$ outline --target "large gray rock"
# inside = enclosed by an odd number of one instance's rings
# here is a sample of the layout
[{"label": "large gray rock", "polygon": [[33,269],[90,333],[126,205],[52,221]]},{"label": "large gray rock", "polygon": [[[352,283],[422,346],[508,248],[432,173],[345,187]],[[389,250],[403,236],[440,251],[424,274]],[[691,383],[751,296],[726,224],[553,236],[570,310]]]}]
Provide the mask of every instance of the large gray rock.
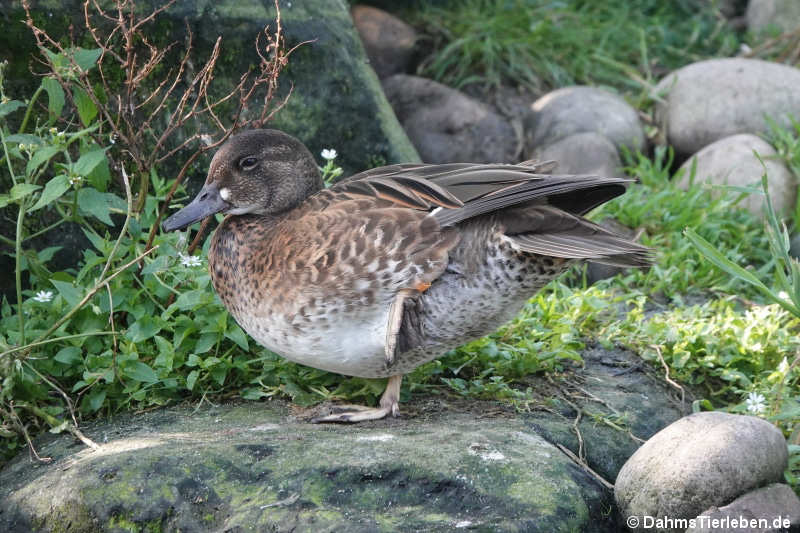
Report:
[{"label": "large gray rock", "polygon": [[[615,483],[615,497],[622,517],[664,517],[691,519],[713,506],[722,506],[754,488],[781,480],[788,461],[787,445],[782,433],[775,426],[760,418],[717,412],[701,412],[683,418],[660,431],[637,450],[620,471]],[[634,531],[684,531],[667,527],[647,529],[642,521]]]},{"label": "large gray rock", "polygon": [[547,146],[576,133],[595,132],[604,135],[619,149],[626,147],[632,151],[642,150],[645,145],[645,135],[637,113],[622,97],[603,89],[584,86],[574,86],[559,89],[546,94],[532,104],[533,114],[526,124],[527,136],[530,150]]},{"label": "large gray rock", "polygon": [[35,527],[47,531],[98,532],[125,526],[162,531],[377,531],[383,528],[397,531],[444,530],[466,525],[500,531],[614,531],[614,526],[597,519],[612,500],[602,487],[553,446],[527,428],[521,420],[483,418],[476,424],[475,414],[450,412],[420,419],[351,426],[317,426],[289,421],[284,405],[273,403],[202,409],[171,409],[93,427],[88,434],[106,441],[98,452],[72,447],[68,438],[43,445],[41,452],[56,459],[50,466],[34,465],[23,457],[0,474],[0,529],[5,532],[26,532]]},{"label": "large gray rock", "polygon": [[[760,137],[750,134],[739,134],[724,138],[707,146],[691,157],[678,170],[683,173],[680,186],[685,189],[690,185],[692,167],[696,162],[695,183],[708,183],[712,185],[754,186],[761,191],[761,177],[766,170],[768,180],[770,197],[774,208],[778,213],[787,214],[794,208],[797,194],[797,186],[796,179],[784,162],[777,158],[777,154],[774,148]],[[765,200],[763,195],[754,192],[742,200],[741,204],[757,216],[761,216]],[[763,163],[754,155],[754,151],[761,156]]]},{"label": "large gray rock", "polygon": [[379,78],[384,78],[394,74],[403,73],[407,70],[412,56],[417,38],[415,30],[410,26],[395,16],[380,9],[364,5],[356,5],[351,8],[351,14],[372,66]]},{"label": "large gray rock", "polygon": [[657,115],[668,141],[680,154],[689,155],[722,138],[739,133],[764,133],[769,131],[767,116],[786,128],[791,126],[791,117],[800,117],[800,70],[789,66],[760,60],[739,58],[726,58],[701,61],[688,65],[666,76],[657,86],[655,90],[662,100],[657,107]]},{"label": "large gray rock", "polygon": [[398,74],[382,81],[386,95],[405,130],[425,163],[471,162],[480,163],[515,163],[517,140],[514,130],[509,122],[486,105],[459,92],[429,79],[413,76]]},{"label": "large gray rock", "polygon": [[[40,454],[54,458],[50,465],[33,464],[24,452],[0,473],[0,531],[14,533],[34,530],[82,532],[131,531],[447,531],[454,530],[552,532],[619,532],[621,527],[612,511],[613,494],[557,447],[580,452],[573,426],[574,404],[597,417],[584,416],[580,426],[586,458],[593,469],[610,480],[638,444],[625,432],[596,422],[606,416],[627,420],[630,432],[644,439],[680,415],[662,385],[640,370],[636,355],[594,348],[585,353],[586,365],[572,377],[582,383],[581,398],[569,395],[571,405],[556,397],[549,403],[550,411],[521,414],[492,402],[413,398],[402,405],[404,417],[349,426],[318,426],[304,423],[290,416],[286,404],[275,400],[206,408],[178,407],[96,423],[84,431],[103,445],[96,453],[77,445],[67,435],[49,435],[38,443]],[[543,389],[544,379],[531,385]]]},{"label": "large gray rock", "polygon": [[783,32],[791,31],[800,27],[800,3],[796,0],[750,0],[747,7],[746,15],[747,25],[749,30],[756,33],[773,28]]},{"label": "large gray rock", "polygon": [[[740,533],[744,528],[739,525],[732,527],[733,522],[745,520],[749,526],[754,519],[757,526],[746,529],[750,533],[778,533],[792,527],[800,527],[800,499],[788,485],[774,484],[750,492],[736,499],[725,507],[711,508],[696,518],[696,526],[688,528],[685,533]],[[714,527],[713,523],[722,524],[731,524],[731,527]],[[757,525],[761,520],[768,527],[761,527]]]},{"label": "large gray rock", "polygon": [[604,135],[594,132],[584,132],[570,135],[546,146],[534,149],[529,155],[528,159],[555,160],[558,164],[554,171],[555,173],[576,174],[594,174],[602,176],[621,176],[621,161],[615,145]]}]

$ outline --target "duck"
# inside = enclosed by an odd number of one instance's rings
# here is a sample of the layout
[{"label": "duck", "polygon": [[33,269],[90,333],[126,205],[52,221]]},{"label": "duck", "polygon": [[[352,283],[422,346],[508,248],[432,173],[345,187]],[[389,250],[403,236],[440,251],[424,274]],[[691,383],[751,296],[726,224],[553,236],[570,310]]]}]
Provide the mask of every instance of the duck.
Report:
[{"label": "duck", "polygon": [[221,301],[240,326],[259,344],[296,363],[348,376],[389,379],[377,406],[343,405],[313,422],[358,422],[399,415],[400,389],[403,375],[457,347],[491,333],[514,317],[536,292],[577,263],[588,261],[623,267],[644,268],[652,262],[650,249],[583,218],[594,208],[624,193],[631,180],[627,178],[552,174],[553,164],[529,161],[518,164],[395,164],[361,172],[326,188],[314,157],[298,139],[277,129],[253,129],[232,136],[213,156],[205,182],[197,197],[162,223],[163,231],[181,230],[217,212],[226,215],[213,234],[207,259],[213,285]]}]

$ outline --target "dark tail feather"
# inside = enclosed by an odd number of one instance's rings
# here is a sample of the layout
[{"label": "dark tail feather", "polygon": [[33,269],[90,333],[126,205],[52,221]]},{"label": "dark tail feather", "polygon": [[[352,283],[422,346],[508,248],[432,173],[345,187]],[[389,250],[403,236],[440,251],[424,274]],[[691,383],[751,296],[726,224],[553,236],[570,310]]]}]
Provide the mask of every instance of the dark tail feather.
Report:
[{"label": "dark tail feather", "polygon": [[564,211],[554,206],[540,205],[515,208],[502,212],[500,220],[506,229],[505,233],[521,251],[543,255],[572,259],[580,259],[622,267],[645,267],[652,263],[652,250],[581,217]]},{"label": "dark tail feather", "polygon": [[511,237],[512,241],[523,251],[536,254],[571,259],[581,259],[604,264],[623,267],[645,267],[650,265],[652,261],[650,249],[621,237],[608,234],[599,234],[592,237],[563,233],[561,234],[532,234],[516,235]]}]

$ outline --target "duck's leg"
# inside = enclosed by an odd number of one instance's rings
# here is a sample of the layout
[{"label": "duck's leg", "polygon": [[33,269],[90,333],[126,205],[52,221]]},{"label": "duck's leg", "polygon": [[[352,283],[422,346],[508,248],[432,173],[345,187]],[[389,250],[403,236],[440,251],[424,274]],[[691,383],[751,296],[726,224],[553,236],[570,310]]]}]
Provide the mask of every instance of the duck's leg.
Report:
[{"label": "duck's leg", "polygon": [[342,423],[352,423],[370,420],[376,420],[381,419],[389,415],[396,416],[399,414],[399,408],[400,388],[402,379],[402,375],[396,375],[389,378],[386,388],[380,400],[378,407],[370,407],[355,405],[344,405],[337,407],[333,413],[329,415],[312,419],[311,423],[323,423],[327,422]]},{"label": "duck's leg", "polygon": [[397,293],[390,307],[386,334],[385,347],[385,362],[387,369],[394,363],[400,331],[402,325],[404,314],[405,301],[419,292],[412,289],[400,289]]}]

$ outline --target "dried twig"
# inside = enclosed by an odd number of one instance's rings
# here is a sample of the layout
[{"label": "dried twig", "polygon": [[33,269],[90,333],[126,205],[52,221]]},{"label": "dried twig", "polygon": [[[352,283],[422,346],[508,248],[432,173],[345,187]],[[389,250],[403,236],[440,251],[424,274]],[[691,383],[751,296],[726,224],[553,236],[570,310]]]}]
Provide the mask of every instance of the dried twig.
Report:
[{"label": "dried twig", "polygon": [[665,380],[672,386],[680,391],[681,395],[681,411],[683,411],[685,400],[685,390],[681,385],[674,381],[670,377],[670,370],[663,357],[660,347],[657,345],[650,345],[650,347],[654,349],[665,371]]},{"label": "dried twig", "polygon": [[556,447],[566,455],[574,462],[580,466],[581,468],[592,476],[607,489],[612,490],[614,489],[614,485],[608,481],[595,471],[583,460],[577,456],[569,449],[560,443],[556,443]]},{"label": "dried twig", "polygon": [[34,445],[25,425],[17,414],[12,403],[9,407],[8,411],[0,408],[0,412],[8,419],[12,420],[15,426],[24,438],[28,447],[31,458],[44,463],[52,462],[52,458],[48,457],[43,457],[39,455]]}]

